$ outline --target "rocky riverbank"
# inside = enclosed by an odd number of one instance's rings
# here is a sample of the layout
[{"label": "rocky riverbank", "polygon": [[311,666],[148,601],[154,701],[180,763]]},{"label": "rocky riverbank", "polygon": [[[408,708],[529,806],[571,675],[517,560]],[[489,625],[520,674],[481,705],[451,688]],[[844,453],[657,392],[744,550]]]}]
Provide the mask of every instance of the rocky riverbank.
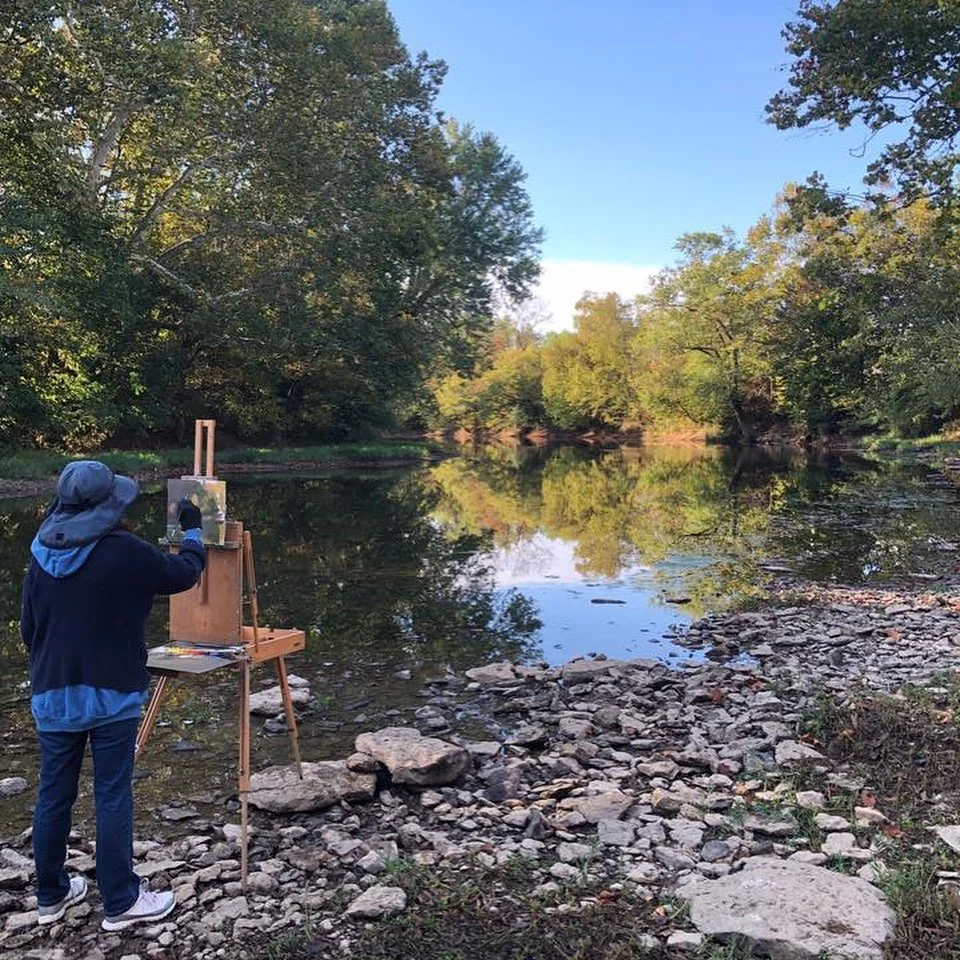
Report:
[{"label": "rocky riverbank", "polygon": [[[228,816],[205,819],[182,807],[193,832],[179,841],[141,836],[135,849],[139,871],[156,886],[176,889],[180,909],[165,922],[120,936],[100,933],[96,898],[69,911],[65,923],[36,928],[28,834],[8,838],[0,849],[0,951],[37,960],[180,958],[514,956],[478,946],[486,934],[471,933],[460,951],[427,952],[423,917],[432,882],[480,892],[456,906],[544,936],[542,957],[565,956],[548,924],[607,917],[604,929],[622,931],[618,957],[731,957],[710,945],[733,938],[770,957],[882,959],[889,952],[902,920],[883,900],[884,877],[895,870],[901,799],[874,786],[887,775],[844,760],[824,741],[827,715],[839,715],[881,692],[905,698],[904,689],[947,698],[960,644],[959,605],[945,595],[839,591],[810,604],[707,618],[691,626],[679,641],[707,652],[707,660],[677,670],[653,661],[578,660],[557,669],[494,664],[436,681],[417,720],[428,732],[444,730],[453,703],[467,703],[505,734],[485,742],[427,736],[414,728],[391,728],[358,736],[355,753],[341,761],[306,765],[304,782],[282,767],[255,776],[250,880],[241,890],[236,825]],[[950,791],[941,791],[929,804],[915,841],[949,864],[956,833],[950,830],[959,811]],[[69,867],[93,876],[92,837],[73,836]]]}]

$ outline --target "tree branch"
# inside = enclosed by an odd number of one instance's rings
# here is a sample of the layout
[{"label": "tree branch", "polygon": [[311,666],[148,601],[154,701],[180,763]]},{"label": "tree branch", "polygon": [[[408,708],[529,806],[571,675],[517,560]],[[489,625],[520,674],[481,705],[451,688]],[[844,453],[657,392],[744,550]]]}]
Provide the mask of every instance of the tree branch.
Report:
[{"label": "tree branch", "polygon": [[135,229],[130,240],[131,248],[136,246],[146,232],[164,210],[172,196],[181,189],[195,173],[228,158],[222,155],[215,155],[186,167],[174,181],[159,194]]},{"label": "tree branch", "polygon": [[103,169],[114,150],[123,128],[130,118],[145,103],[141,98],[120,107],[107,123],[100,140],[96,145],[93,151],[88,179],[89,196],[92,202],[96,202],[101,184]]}]

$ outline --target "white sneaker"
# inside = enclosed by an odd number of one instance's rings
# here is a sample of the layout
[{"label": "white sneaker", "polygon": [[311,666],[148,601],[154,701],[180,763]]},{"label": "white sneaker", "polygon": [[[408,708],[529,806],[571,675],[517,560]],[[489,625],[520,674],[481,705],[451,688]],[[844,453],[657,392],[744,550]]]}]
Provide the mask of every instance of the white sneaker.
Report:
[{"label": "white sneaker", "polygon": [[114,931],[121,930],[140,922],[157,921],[166,917],[172,912],[176,905],[176,898],[174,892],[151,892],[148,888],[148,883],[147,879],[142,879],[138,898],[124,913],[111,917],[104,917],[101,926],[104,931]]},{"label": "white sneaker", "polygon": [[82,901],[86,897],[88,890],[88,884],[86,878],[82,876],[75,876],[70,879],[70,889],[63,899],[56,904],[45,906],[38,906],[38,924],[43,925],[51,924],[59,920],[65,915],[67,908]]}]

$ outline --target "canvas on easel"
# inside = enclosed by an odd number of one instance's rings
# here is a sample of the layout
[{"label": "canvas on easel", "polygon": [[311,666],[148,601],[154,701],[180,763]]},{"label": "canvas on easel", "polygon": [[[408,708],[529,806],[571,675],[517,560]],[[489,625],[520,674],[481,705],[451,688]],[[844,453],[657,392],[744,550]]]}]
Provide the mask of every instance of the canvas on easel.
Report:
[{"label": "canvas on easel", "polygon": [[215,420],[197,420],[195,431],[193,473],[167,482],[166,543],[179,543],[183,540],[179,524],[179,509],[181,501],[188,500],[200,509],[202,521],[202,534],[204,544],[222,546],[227,541],[226,522],[227,513],[226,482],[217,479],[214,472]]}]

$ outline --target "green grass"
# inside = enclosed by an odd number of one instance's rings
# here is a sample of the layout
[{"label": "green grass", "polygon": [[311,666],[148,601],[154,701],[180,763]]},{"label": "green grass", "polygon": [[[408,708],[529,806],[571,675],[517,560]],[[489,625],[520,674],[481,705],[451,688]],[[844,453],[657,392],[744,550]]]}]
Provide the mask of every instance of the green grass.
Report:
[{"label": "green grass", "polygon": [[[240,465],[247,464],[288,466],[299,464],[345,464],[373,462],[387,460],[424,460],[436,454],[439,448],[427,442],[411,442],[370,441],[362,442],[275,448],[263,447],[229,449],[218,452],[216,460],[219,465]],[[118,472],[135,475],[188,469],[192,463],[192,449],[183,448],[145,451],[124,451],[110,450],[73,455],[58,451],[19,451],[0,456],[0,479],[17,480],[41,480],[55,477],[69,461],[86,457],[102,460]]]},{"label": "green grass", "polygon": [[960,444],[955,433],[945,434],[935,434],[919,438],[904,438],[893,434],[888,433],[867,437],[862,440],[862,447],[869,452],[885,452],[906,453],[928,451],[934,450],[946,454],[955,454],[960,452]]}]

